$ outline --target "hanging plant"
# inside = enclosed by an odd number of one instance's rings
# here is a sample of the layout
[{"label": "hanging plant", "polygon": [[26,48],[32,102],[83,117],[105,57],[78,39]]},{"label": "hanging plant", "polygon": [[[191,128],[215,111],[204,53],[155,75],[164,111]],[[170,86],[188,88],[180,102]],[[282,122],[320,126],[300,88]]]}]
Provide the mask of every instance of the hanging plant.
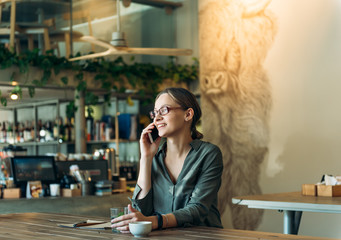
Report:
[{"label": "hanging plant", "polygon": [[[88,91],[88,80],[85,79],[85,74],[92,74],[93,78],[92,81],[99,87],[108,91],[105,95],[105,100],[109,102],[112,89],[119,93],[124,93],[127,88],[134,89],[134,92],[143,96],[149,96],[152,100],[156,95],[160,86],[166,79],[171,79],[175,82],[188,84],[198,79],[198,74],[199,64],[197,59],[193,58],[194,63],[190,65],[175,64],[175,58],[171,57],[169,62],[164,66],[147,63],[141,63],[135,62],[132,56],[131,63],[127,64],[120,56],[112,61],[101,58],[77,62],[69,62],[66,58],[55,56],[52,51],[48,51],[43,55],[39,55],[39,48],[32,51],[27,51],[18,55],[9,51],[4,45],[0,45],[0,69],[6,69],[12,67],[18,67],[19,73],[25,76],[26,80],[16,87],[16,91],[21,92],[21,87],[28,87],[29,95],[34,98],[36,87],[43,87],[55,79],[63,84],[61,87],[67,87],[70,83],[69,79],[70,75],[66,75],[65,71],[73,73],[73,79],[77,84],[76,89],[85,93],[85,100],[87,105],[92,105],[98,103],[98,98],[92,93]],[[40,79],[29,79],[29,73],[31,66],[41,70],[42,74]],[[8,101],[0,95],[0,103],[5,106]],[[15,76],[13,72],[10,81],[14,81]],[[70,106],[70,109],[76,109]]]}]

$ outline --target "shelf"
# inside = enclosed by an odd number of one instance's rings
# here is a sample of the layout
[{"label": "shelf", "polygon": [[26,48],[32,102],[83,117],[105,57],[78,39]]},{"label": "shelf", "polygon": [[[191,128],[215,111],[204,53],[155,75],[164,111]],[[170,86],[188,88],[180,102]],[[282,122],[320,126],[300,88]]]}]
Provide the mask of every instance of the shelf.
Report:
[{"label": "shelf", "polygon": [[[57,141],[50,141],[48,142],[30,142],[12,143],[0,143],[0,147],[9,146],[7,145],[22,146],[37,146],[52,145],[56,145],[61,144],[72,145],[76,143],[74,141],[68,142],[63,142],[61,143]],[[116,143],[116,141],[115,140],[105,141],[97,141],[93,140],[95,141],[88,141],[87,144],[101,144]],[[130,143],[137,142],[140,140],[131,140],[121,139],[120,138],[119,143]]]},{"label": "shelf", "polygon": [[[109,143],[116,143],[116,140],[104,141],[99,141],[93,140],[91,141],[87,141],[87,144],[94,144]],[[126,143],[137,142],[140,140],[131,140],[123,139],[119,139],[119,143]]]},{"label": "shelf", "polygon": [[[0,143],[0,147],[11,145],[18,146],[39,146],[54,145],[61,144],[57,141],[41,142],[37,142],[31,141],[33,142],[28,142],[12,143]],[[63,142],[62,144],[64,144]]]},{"label": "shelf", "polygon": [[169,1],[161,0],[132,0],[130,1],[135,3],[147,5],[154,7],[162,8],[167,7],[169,7],[173,9],[177,8],[182,6],[182,3]]}]

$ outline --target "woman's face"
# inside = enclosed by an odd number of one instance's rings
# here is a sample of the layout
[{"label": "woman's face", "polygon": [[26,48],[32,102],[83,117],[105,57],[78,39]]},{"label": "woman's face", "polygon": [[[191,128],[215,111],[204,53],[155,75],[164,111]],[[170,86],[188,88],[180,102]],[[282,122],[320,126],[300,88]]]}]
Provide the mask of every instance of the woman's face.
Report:
[{"label": "woman's face", "polygon": [[159,136],[164,137],[168,137],[175,136],[184,132],[184,129],[186,125],[185,117],[186,113],[186,111],[180,108],[181,106],[174,101],[170,96],[170,95],[165,93],[159,96],[155,103],[154,110],[158,110],[161,108],[166,106],[170,108],[178,108],[176,109],[169,109],[169,112],[165,115],[161,116],[160,114],[157,114],[154,119],[154,123],[157,127],[159,131]]}]

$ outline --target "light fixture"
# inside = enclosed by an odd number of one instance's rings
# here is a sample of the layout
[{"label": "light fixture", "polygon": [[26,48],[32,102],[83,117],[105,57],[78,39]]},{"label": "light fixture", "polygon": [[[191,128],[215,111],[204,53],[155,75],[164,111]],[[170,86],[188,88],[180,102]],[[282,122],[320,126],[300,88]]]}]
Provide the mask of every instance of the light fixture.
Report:
[{"label": "light fixture", "polygon": [[17,93],[11,93],[10,98],[15,101],[16,99],[17,101],[19,97]]}]

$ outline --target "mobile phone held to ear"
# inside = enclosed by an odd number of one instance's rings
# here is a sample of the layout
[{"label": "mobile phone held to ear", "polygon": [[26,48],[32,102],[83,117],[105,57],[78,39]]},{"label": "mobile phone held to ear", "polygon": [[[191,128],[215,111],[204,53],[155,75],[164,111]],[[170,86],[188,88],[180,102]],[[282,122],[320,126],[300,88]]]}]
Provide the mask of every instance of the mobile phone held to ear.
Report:
[{"label": "mobile phone held to ear", "polygon": [[159,136],[158,131],[155,125],[154,128],[153,128],[151,133],[148,133],[149,139],[152,144]]}]

